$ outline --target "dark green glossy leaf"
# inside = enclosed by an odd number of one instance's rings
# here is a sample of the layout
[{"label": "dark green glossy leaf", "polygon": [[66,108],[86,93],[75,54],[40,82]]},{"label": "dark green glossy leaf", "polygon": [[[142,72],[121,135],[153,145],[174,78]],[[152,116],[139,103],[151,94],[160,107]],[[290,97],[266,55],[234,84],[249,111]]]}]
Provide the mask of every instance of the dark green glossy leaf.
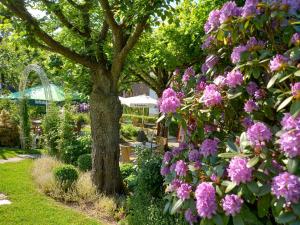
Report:
[{"label": "dark green glossy leaf", "polygon": [[260,218],[261,218],[267,215],[269,211],[269,209],[271,205],[270,202],[271,204],[271,195],[264,195],[264,196],[258,199],[257,204],[257,213]]},{"label": "dark green glossy leaf", "polygon": [[296,216],[291,212],[286,212],[288,213],[283,213],[278,217],[276,219],[277,222],[281,224],[284,224],[289,223],[295,220],[296,218]]},{"label": "dark green glossy leaf", "polygon": [[220,215],[217,214],[213,216],[213,220],[216,225],[224,225],[222,218]]},{"label": "dark green glossy leaf", "polygon": [[293,211],[296,215],[300,217],[300,203],[296,204],[293,204],[292,207]]},{"label": "dark green glossy leaf", "polygon": [[236,225],[244,225],[244,222],[241,216],[239,215],[237,215],[233,217],[233,224]]},{"label": "dark green glossy leaf", "polygon": [[259,188],[258,184],[254,181],[247,183],[247,186],[250,191],[254,193],[258,193],[259,192]]}]

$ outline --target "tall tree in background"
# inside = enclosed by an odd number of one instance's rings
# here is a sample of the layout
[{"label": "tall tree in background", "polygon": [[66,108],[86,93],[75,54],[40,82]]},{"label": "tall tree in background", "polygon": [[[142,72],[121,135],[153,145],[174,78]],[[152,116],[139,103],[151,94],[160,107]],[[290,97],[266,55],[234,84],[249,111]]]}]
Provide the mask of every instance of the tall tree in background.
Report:
[{"label": "tall tree in background", "polygon": [[[90,94],[91,116],[91,124],[93,144],[93,180],[100,191],[109,194],[120,192],[122,188],[119,166],[119,120],[121,116],[122,110],[118,95],[118,82],[127,57],[130,52],[151,20],[158,19],[165,16],[169,8],[170,0],[139,0],[133,1],[127,0],[123,1],[93,0],[86,1],[68,0],[0,0],[7,10],[20,19],[15,19],[15,27],[26,34],[31,43],[44,49],[61,54],[74,62],[89,68],[92,82],[92,90]],[[42,15],[37,16],[31,12],[37,8]]]},{"label": "tall tree in background", "polygon": [[[199,63],[201,59],[202,52],[200,43],[202,38],[205,33],[203,28],[208,16],[209,12],[213,9],[220,7],[227,0],[202,0],[198,2],[191,0],[183,0],[177,7],[172,17],[146,33],[130,54],[129,61],[122,75],[123,82],[130,81],[134,81],[138,80],[143,82],[156,92],[157,96],[161,97],[162,93],[169,85],[175,69],[181,69],[181,72],[189,66],[193,66],[196,70],[200,67]],[[167,137],[168,131],[164,124],[164,120],[159,124],[158,131],[159,136]]]}]

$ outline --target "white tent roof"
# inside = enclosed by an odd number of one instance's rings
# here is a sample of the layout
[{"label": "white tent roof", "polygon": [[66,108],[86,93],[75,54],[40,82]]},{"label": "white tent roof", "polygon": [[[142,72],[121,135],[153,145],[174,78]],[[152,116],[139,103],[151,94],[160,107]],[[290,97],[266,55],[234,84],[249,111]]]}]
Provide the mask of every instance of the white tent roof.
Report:
[{"label": "white tent roof", "polygon": [[146,108],[153,107],[157,106],[157,100],[149,96],[143,95],[138,95],[140,96],[129,97],[127,98],[119,97],[120,100],[122,105],[125,105],[129,107],[142,108]]}]

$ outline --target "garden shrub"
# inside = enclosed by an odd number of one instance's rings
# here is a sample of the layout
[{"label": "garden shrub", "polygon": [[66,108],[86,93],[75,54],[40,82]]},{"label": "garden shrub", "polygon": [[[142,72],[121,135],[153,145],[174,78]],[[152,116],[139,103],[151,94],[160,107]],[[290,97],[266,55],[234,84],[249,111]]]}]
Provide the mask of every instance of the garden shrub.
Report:
[{"label": "garden shrub", "polygon": [[178,69],[175,73],[171,86],[163,92],[160,108],[168,123],[173,117],[185,130],[185,141],[171,151],[165,153],[161,173],[165,178],[167,203],[165,208],[170,214],[177,213],[184,215],[189,224],[299,224],[300,194],[299,164],[300,156],[300,50],[299,1],[269,1],[247,0],[243,7],[237,7],[234,2],[228,2],[219,10],[212,11],[204,27],[206,34],[202,48],[208,55],[198,75],[191,67],[185,70],[182,76]]},{"label": "garden shrub", "polygon": [[186,223],[180,216],[176,215],[177,216],[166,215],[164,212],[164,206],[165,200],[162,199],[163,189],[163,178],[160,174],[160,168],[162,160],[161,156],[157,155],[151,149],[139,147],[136,148],[137,162],[137,174],[132,174],[124,180],[127,182],[129,190],[133,191],[133,195],[128,198],[126,205],[127,215],[126,219],[128,223],[133,225],[137,224],[154,225],[166,225],[172,224],[185,225]]},{"label": "garden shrub", "polygon": [[76,148],[76,143],[73,143],[76,141],[75,126],[75,122],[74,117],[71,110],[71,106],[67,104],[66,104],[63,109],[63,114],[59,128],[59,138],[58,142],[59,154],[60,158],[64,160],[67,163],[72,163],[78,159],[72,159],[71,155],[70,157],[72,151],[75,146]]},{"label": "garden shrub", "polygon": [[54,104],[50,104],[48,110],[47,114],[44,117],[42,121],[42,125],[43,135],[45,142],[46,146],[45,147],[48,151],[50,155],[58,156],[58,149],[59,131],[58,133],[60,121],[59,112],[59,111],[58,107]]},{"label": "garden shrub", "polygon": [[121,124],[121,135],[126,138],[131,140],[136,139],[139,129],[139,128],[134,126],[131,124]]},{"label": "garden shrub", "polygon": [[77,162],[78,168],[82,171],[90,171],[92,168],[92,159],[91,154],[84,154],[80,156],[79,155]]},{"label": "garden shrub", "polygon": [[120,166],[120,170],[122,179],[124,179],[128,177],[135,172],[134,164],[130,163],[121,163]]},{"label": "garden shrub", "polygon": [[54,169],[53,174],[54,172],[54,176],[57,182],[61,184],[63,186],[67,188],[68,188],[77,180],[79,175],[77,169],[72,165],[63,165]]}]

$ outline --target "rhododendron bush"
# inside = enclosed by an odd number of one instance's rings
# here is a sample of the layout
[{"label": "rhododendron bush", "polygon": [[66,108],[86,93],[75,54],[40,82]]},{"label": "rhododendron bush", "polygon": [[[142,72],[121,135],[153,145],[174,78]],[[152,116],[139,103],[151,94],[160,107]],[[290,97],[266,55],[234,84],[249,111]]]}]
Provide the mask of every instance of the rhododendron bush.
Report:
[{"label": "rhododendron bush", "polygon": [[167,121],[177,120],[185,131],[185,139],[179,146],[165,153],[161,173],[165,178],[167,204],[164,212],[175,213],[182,213],[190,224],[300,224],[300,81],[300,0],[267,0],[262,2],[257,0],[247,0],[243,7],[237,7],[234,2],[226,2],[222,8],[211,12],[204,28],[206,33],[202,47],[207,56],[198,75],[191,67],[183,71],[175,71],[171,86],[164,91],[160,104],[160,109]]}]

